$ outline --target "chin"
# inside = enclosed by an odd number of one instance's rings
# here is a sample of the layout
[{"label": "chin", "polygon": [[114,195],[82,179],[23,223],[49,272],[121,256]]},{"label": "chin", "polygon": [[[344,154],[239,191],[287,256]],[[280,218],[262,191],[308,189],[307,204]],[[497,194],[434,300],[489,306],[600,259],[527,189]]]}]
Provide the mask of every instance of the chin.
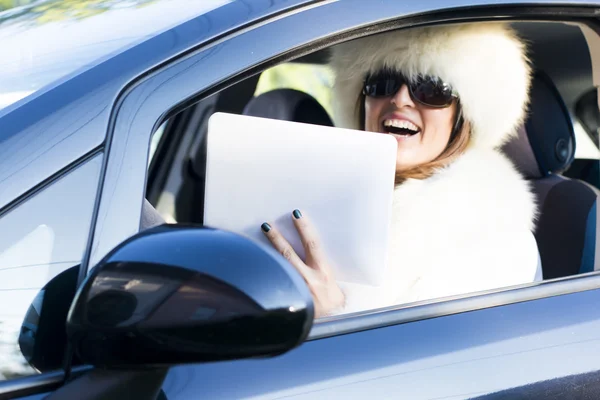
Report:
[{"label": "chin", "polygon": [[416,158],[414,150],[412,151],[398,151],[397,155],[396,170],[398,172],[409,170],[419,166],[425,163],[426,161]]},{"label": "chin", "polygon": [[410,170],[416,167],[421,164],[416,163],[412,163],[408,164],[405,163],[399,164],[397,162],[396,167],[396,173],[402,173]]}]

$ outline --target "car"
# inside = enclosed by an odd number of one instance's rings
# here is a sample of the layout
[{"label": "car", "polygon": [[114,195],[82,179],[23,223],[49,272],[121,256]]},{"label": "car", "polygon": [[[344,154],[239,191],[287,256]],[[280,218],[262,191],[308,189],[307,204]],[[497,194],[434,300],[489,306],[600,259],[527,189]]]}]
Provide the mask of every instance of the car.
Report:
[{"label": "car", "polygon": [[[358,0],[143,0],[83,2],[54,0],[28,3],[0,14],[0,218],[0,398],[34,399],[109,398],[161,399],[390,398],[430,399],[595,398],[600,396],[600,324],[596,307],[600,300],[600,260],[597,256],[597,200],[600,187],[597,86],[600,81],[598,1],[508,0],[425,0],[417,2]],[[323,124],[331,112],[331,71],[326,67],[331,47],[354,38],[390,30],[450,23],[478,23],[491,20],[507,20],[529,42],[535,74],[530,114],[518,138],[503,149],[534,188],[540,208],[535,234],[542,263],[544,281],[317,319],[308,288],[282,256],[239,236],[203,226],[207,121],[215,111],[251,115],[247,105],[262,94],[290,90],[317,104],[323,112],[304,122]],[[244,274],[239,263],[242,259],[261,273]],[[286,294],[277,302],[269,300],[276,289]],[[290,111],[287,120],[298,122]]]}]

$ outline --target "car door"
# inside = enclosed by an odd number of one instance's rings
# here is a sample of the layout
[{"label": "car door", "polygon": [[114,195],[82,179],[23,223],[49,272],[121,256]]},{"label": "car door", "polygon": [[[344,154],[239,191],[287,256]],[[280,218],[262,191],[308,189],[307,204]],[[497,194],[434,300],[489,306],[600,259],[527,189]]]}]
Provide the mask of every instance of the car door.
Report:
[{"label": "car door", "polygon": [[[162,388],[169,399],[214,398],[421,398],[438,399],[487,397],[492,398],[550,395],[576,398],[597,395],[595,385],[589,385],[600,377],[600,365],[595,356],[600,349],[597,312],[594,306],[600,295],[600,277],[593,273],[572,278],[470,296],[318,321],[308,342],[292,352],[276,358],[179,367],[172,368]],[[349,30],[376,24],[381,28],[385,21],[396,18],[399,27],[415,23],[491,17],[499,15],[517,17],[554,15],[558,11],[539,2],[537,7],[470,8],[461,10],[461,2],[445,2],[442,10],[437,2],[408,3],[351,1],[320,4],[271,21],[216,44],[210,45],[139,82],[122,100],[121,110],[116,118],[111,151],[119,152],[118,161],[108,161],[104,189],[112,194],[102,198],[92,264],[120,241],[138,230],[147,156],[146,146],[151,132],[177,105],[188,104],[264,67],[261,63],[301,54],[330,40],[341,40]],[[587,8],[561,9],[561,17],[586,14]],[[118,227],[109,235],[101,233],[104,226]],[[278,37],[273,43],[266,39]]]}]

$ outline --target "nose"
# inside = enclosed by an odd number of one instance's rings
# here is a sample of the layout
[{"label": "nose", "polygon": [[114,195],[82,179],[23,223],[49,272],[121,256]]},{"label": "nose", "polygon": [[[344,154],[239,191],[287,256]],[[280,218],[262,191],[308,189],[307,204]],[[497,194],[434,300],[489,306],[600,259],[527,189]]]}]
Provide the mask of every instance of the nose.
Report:
[{"label": "nose", "polygon": [[405,83],[400,88],[391,99],[391,102],[397,106],[395,107],[401,108],[405,106],[414,107],[415,105],[410,95],[408,87]]}]

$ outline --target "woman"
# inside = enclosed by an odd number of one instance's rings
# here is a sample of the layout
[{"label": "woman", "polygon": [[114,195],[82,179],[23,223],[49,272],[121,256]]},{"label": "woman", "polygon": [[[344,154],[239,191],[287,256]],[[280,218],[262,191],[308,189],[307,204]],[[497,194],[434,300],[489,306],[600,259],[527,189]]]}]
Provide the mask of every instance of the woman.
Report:
[{"label": "woman", "polygon": [[411,29],[363,38],[336,47],[331,63],[336,73],[334,92],[337,126],[391,134],[398,142],[390,253],[386,284],[378,288],[337,282],[308,220],[298,209],[292,216],[307,252],[306,260],[301,260],[273,225],[263,224],[263,231],[274,246],[300,271],[313,293],[317,317],[498,288],[541,280],[541,271],[536,243],[532,234],[536,212],[534,198],[526,182],[498,148],[514,134],[526,115],[531,72],[523,44],[508,26],[500,22]]}]

